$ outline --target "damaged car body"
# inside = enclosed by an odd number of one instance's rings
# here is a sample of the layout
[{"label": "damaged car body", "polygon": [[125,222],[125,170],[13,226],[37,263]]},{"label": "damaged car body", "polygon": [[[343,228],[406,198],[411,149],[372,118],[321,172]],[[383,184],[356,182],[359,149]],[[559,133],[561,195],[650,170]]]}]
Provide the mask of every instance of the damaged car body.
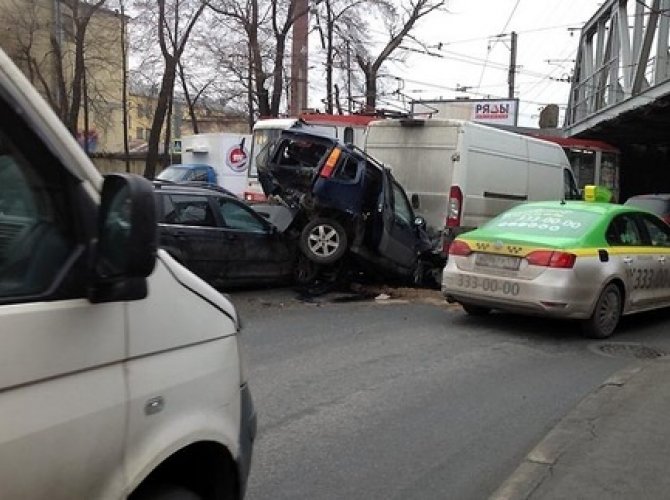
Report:
[{"label": "damaged car body", "polygon": [[427,236],[424,219],[415,216],[405,191],[393,177],[389,169],[353,145],[343,144],[336,139],[298,130],[285,130],[277,140],[267,145],[257,158],[259,179],[266,195],[289,208],[294,214],[292,227],[298,235],[298,245],[302,253],[312,262],[321,266],[330,266],[342,261],[345,256],[359,268],[373,269],[378,273],[418,284],[429,281],[444,264],[436,243]]}]

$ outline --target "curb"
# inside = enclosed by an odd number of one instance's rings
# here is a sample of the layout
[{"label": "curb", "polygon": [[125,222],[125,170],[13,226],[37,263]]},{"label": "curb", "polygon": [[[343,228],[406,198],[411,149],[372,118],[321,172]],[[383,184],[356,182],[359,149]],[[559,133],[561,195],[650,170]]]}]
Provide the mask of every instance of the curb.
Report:
[{"label": "curb", "polygon": [[597,388],[578,403],[576,407],[565,416],[535,447],[505,482],[490,496],[488,500],[528,500],[534,492],[551,474],[551,469],[558,461],[563,453],[575,443],[579,442],[591,435],[592,423],[627,383],[645,368],[646,363],[638,363],[632,366],[622,369],[610,377]]}]

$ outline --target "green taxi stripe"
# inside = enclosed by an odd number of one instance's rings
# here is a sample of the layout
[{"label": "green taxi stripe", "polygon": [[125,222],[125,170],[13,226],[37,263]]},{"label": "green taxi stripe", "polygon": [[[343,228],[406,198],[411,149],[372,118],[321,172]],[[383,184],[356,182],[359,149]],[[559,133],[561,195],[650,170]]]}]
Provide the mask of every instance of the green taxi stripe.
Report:
[{"label": "green taxi stripe", "polygon": [[657,254],[670,255],[670,247],[638,246],[619,246],[613,247],[609,246],[581,248],[570,248],[560,249],[543,246],[520,245],[503,243],[502,247],[498,248],[491,241],[475,240],[464,238],[458,238],[458,240],[466,242],[473,252],[480,252],[514,256],[524,257],[534,251],[543,250],[568,252],[583,257],[598,256],[598,250],[604,250],[613,255],[644,255]]}]

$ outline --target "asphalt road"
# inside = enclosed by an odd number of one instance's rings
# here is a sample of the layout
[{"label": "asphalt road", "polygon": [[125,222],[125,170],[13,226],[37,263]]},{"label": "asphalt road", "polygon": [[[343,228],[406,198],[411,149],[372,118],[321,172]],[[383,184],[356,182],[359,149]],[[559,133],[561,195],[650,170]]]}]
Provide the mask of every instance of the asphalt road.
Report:
[{"label": "asphalt road", "polygon": [[[439,300],[385,301],[300,303],[289,289],[238,293],[232,296],[244,320],[243,344],[246,350],[251,386],[259,416],[259,433],[255,448],[247,499],[484,499],[496,489],[516,467],[525,455],[569,410],[610,375],[634,361],[631,357],[602,355],[595,342],[582,338],[576,324],[495,313],[483,318],[468,317],[458,306],[447,306]],[[611,342],[635,342],[670,352],[670,314],[665,312],[627,318]]]}]

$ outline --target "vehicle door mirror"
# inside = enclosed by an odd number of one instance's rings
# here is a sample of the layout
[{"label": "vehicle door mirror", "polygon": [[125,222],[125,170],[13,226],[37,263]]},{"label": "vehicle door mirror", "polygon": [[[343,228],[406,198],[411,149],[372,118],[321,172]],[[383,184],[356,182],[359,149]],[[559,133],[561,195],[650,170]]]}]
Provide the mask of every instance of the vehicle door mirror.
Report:
[{"label": "vehicle door mirror", "polygon": [[127,279],[143,279],[151,274],[155,265],[157,248],[157,222],[153,186],[147,179],[131,174],[111,174],[106,176],[103,186],[98,221],[98,243],[95,261],[95,274],[101,282],[109,282]]},{"label": "vehicle door mirror", "polygon": [[426,225],[426,223],[425,219],[421,216],[416,216],[414,220],[414,224],[415,226],[420,228],[425,229]]},{"label": "vehicle door mirror", "polygon": [[411,205],[414,210],[415,208],[415,210],[420,208],[420,199],[418,194],[416,193],[415,193],[411,195]]}]

